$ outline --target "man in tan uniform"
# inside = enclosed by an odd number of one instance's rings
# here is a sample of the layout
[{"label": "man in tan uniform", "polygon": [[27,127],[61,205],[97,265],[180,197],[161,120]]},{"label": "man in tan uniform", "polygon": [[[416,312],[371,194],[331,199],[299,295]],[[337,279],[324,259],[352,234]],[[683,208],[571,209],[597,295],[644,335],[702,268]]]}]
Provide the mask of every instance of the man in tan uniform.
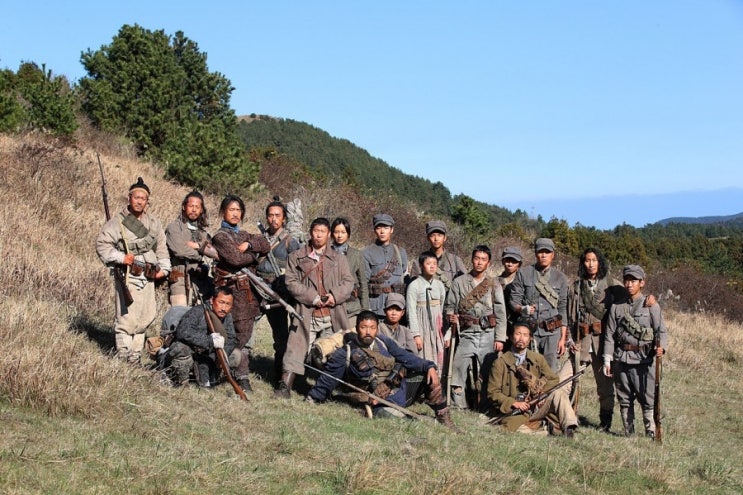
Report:
[{"label": "man in tan uniform", "polygon": [[[156,316],[155,281],[166,278],[171,267],[164,231],[159,220],[146,212],[149,202],[150,190],[141,177],[130,187],[127,207],[112,217],[102,228],[96,240],[96,251],[100,259],[106,266],[125,272],[124,285],[115,280],[116,301],[115,330],[115,343],[118,356],[134,364],[141,363],[141,353],[144,346],[145,332]],[[126,288],[130,293],[133,301],[128,305],[125,296]]]}]

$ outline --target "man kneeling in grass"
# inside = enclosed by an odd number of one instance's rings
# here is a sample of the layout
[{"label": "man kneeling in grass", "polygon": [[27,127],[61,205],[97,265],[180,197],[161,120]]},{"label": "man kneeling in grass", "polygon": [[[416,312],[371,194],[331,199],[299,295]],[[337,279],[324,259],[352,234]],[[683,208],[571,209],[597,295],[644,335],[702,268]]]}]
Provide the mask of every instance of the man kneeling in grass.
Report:
[{"label": "man kneeling in grass", "polygon": [[502,424],[507,430],[528,433],[536,433],[542,431],[542,422],[546,420],[560,427],[566,437],[572,438],[578,422],[564,387],[556,390],[538,404],[530,405],[530,400],[559,384],[559,378],[541,354],[528,350],[532,338],[533,320],[519,319],[514,324],[511,351],[502,354],[495,362],[491,370],[487,391],[495,412],[503,414],[513,414],[504,418]]},{"label": "man kneeling in grass", "polygon": [[[330,395],[342,379],[347,381],[401,407],[406,407],[413,400],[407,401],[406,396],[415,398],[418,394],[407,394],[407,382],[405,376],[408,371],[422,373],[427,377],[421,384],[429,405],[435,412],[437,421],[453,430],[458,430],[451,419],[449,410],[444,399],[436,366],[432,361],[425,360],[400,347],[391,338],[378,334],[378,316],[370,311],[363,311],[357,316],[356,327],[356,334],[348,333],[348,343],[334,352],[325,367],[325,374],[321,375],[306,397],[307,402],[324,402]],[[370,398],[370,403],[375,417],[396,416],[397,411]]]}]

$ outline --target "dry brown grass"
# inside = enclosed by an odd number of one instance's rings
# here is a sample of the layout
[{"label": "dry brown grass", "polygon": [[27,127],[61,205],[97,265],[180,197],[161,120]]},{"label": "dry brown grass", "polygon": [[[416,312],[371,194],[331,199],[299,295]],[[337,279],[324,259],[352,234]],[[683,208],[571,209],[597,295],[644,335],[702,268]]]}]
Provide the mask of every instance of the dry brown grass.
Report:
[{"label": "dry brown grass", "polygon": [[[271,398],[271,387],[256,376],[251,403],[241,403],[226,385],[211,391],[165,388],[149,371],[132,368],[109,356],[113,307],[111,282],[93,252],[93,240],[103,220],[97,166],[92,151],[60,148],[40,137],[0,138],[0,162],[5,180],[0,186],[6,200],[0,209],[0,285],[3,297],[0,303],[0,417],[5,433],[0,438],[0,493],[243,493],[248,490],[269,493],[621,493],[645,491],[655,493],[738,493],[742,490],[743,390],[739,377],[743,367],[743,327],[720,318],[666,311],[671,342],[664,377],[665,443],[660,449],[641,438],[624,439],[582,428],[575,442],[510,435],[487,427],[473,414],[455,412],[455,419],[467,432],[455,438],[432,422],[368,421],[345,405],[310,406],[296,398],[284,403]],[[173,218],[187,189],[164,181],[159,170],[125,155],[103,155],[113,209],[123,206],[127,187],[141,174],[153,189],[152,211],[165,222]],[[334,215],[343,200],[314,190],[303,197],[312,214]],[[585,380],[580,412],[587,424],[597,424],[597,406],[589,376]],[[257,361],[267,361],[272,354],[269,332],[263,320],[258,325]],[[266,196],[248,202],[249,216],[261,219]],[[206,199],[213,214],[219,198]],[[107,136],[103,150],[117,149]],[[419,413],[431,414],[424,406],[416,406]],[[360,223],[369,213],[357,212]]]}]

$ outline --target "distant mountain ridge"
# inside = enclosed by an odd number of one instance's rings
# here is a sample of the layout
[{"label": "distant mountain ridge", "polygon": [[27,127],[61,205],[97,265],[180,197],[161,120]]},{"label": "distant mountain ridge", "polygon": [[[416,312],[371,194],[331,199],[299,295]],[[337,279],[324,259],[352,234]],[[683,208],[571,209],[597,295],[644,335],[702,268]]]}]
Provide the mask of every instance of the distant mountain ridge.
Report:
[{"label": "distant mountain ridge", "polygon": [[692,217],[673,217],[660,220],[656,224],[665,226],[673,223],[696,224],[719,224],[728,223],[737,225],[739,224],[743,224],[743,212],[741,212],[736,214],[724,216],[714,216]]}]

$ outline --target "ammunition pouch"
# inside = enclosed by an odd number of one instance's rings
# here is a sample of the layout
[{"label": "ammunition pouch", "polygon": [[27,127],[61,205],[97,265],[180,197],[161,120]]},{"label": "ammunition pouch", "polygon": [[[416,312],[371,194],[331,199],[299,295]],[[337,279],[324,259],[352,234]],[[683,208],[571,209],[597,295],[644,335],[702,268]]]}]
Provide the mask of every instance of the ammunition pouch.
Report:
[{"label": "ammunition pouch", "polygon": [[185,273],[174,269],[169,273],[168,278],[168,282],[172,284],[177,282],[180,278],[185,278]]},{"label": "ammunition pouch", "polygon": [[172,344],[175,339],[175,333],[170,333],[165,336],[156,336],[146,339],[145,344],[145,348],[147,352],[151,357],[155,358],[161,348],[168,348]]},{"label": "ammunition pouch", "polygon": [[136,277],[143,276],[149,280],[155,280],[155,276],[160,270],[159,265],[151,263],[145,262],[147,263],[135,263],[130,266],[130,274]]},{"label": "ammunition pouch", "polygon": [[579,338],[581,339],[589,335],[600,335],[602,330],[600,321],[596,321],[592,323],[578,323],[579,334]]},{"label": "ammunition pouch", "polygon": [[557,330],[563,326],[562,320],[562,316],[558,314],[552,317],[543,320],[540,324],[541,327],[549,332],[553,332]]},{"label": "ammunition pouch", "polygon": [[482,329],[485,330],[495,327],[497,323],[497,319],[495,314],[487,314],[489,315],[482,316],[479,320],[479,324]]},{"label": "ammunition pouch", "polygon": [[369,289],[370,297],[377,297],[383,294],[388,294],[394,292],[405,296],[405,284],[400,283],[398,284],[394,284],[387,286],[383,286],[372,284],[369,285]]}]

